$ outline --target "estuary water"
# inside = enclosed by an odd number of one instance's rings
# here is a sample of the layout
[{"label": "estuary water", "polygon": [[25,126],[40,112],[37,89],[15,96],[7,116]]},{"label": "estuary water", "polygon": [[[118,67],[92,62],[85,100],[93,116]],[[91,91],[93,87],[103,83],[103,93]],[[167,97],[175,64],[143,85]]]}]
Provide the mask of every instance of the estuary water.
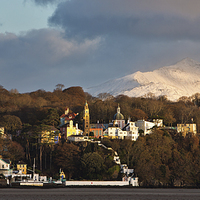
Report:
[{"label": "estuary water", "polygon": [[120,200],[118,199],[127,200],[131,199],[134,200],[191,200],[200,200],[200,189],[155,189],[133,188],[52,188],[48,189],[36,188],[29,188],[25,189],[19,188],[0,188],[0,199],[3,200],[61,200],[102,200],[106,199],[111,200]]}]

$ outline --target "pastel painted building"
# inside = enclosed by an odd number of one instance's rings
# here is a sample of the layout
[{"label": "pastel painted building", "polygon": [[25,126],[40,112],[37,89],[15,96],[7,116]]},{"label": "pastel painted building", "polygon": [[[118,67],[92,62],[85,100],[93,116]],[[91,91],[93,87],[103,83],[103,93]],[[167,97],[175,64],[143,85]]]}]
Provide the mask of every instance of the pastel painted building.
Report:
[{"label": "pastel painted building", "polygon": [[60,127],[60,132],[63,138],[66,139],[70,136],[73,135],[78,135],[83,133],[83,131],[79,129],[78,130],[78,125],[77,123],[75,127],[73,124],[73,122],[71,119],[69,122],[65,124]]},{"label": "pastel painted building", "polygon": [[49,125],[49,129],[42,132],[41,137],[41,143],[54,144],[58,143],[60,136],[59,138],[59,133],[58,129],[54,128],[56,127],[50,126]]},{"label": "pastel painted building", "polygon": [[17,170],[21,172],[23,174],[27,174],[27,164],[23,163],[18,163],[17,166]]},{"label": "pastel painted building", "polygon": [[5,130],[4,127],[0,127],[0,135],[4,135]]},{"label": "pastel painted building", "polygon": [[[104,127],[107,127],[103,124],[97,123],[95,124],[90,124],[90,136],[95,138],[99,138],[103,137],[103,132],[106,128]],[[94,134],[91,134],[92,133]]]},{"label": "pastel painted building", "polygon": [[83,118],[83,127],[84,131],[83,134],[87,136],[89,136],[90,130],[90,118],[89,109],[87,101],[86,102],[84,107]]},{"label": "pastel painted building", "polygon": [[70,112],[68,106],[65,110],[65,113],[60,116],[60,126],[64,125],[65,124],[70,122],[70,120],[74,120],[75,118],[78,114],[79,113],[76,113]]},{"label": "pastel painted building", "polygon": [[185,137],[187,133],[193,133],[195,136],[197,133],[196,124],[192,123],[193,124],[177,124],[177,132],[182,133],[184,137]]},{"label": "pastel painted building", "polygon": [[12,175],[12,171],[14,170],[10,169],[10,165],[11,163],[9,159],[6,159],[0,158],[0,174],[2,174],[7,177],[8,176]]},{"label": "pastel painted building", "polygon": [[93,136],[91,136],[95,138],[99,138],[103,137],[103,128],[90,128],[90,137],[92,132],[93,134]]}]

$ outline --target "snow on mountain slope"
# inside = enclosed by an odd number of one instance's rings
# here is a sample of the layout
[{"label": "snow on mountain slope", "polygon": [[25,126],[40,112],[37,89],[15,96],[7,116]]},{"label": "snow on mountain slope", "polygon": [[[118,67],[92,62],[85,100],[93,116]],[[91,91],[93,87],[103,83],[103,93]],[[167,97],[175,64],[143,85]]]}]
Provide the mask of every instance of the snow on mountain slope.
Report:
[{"label": "snow on mountain slope", "polygon": [[196,93],[200,91],[200,63],[196,62],[188,58],[181,61],[174,65],[160,68],[151,72],[145,72],[143,73],[139,71],[130,75],[120,78],[109,81],[98,86],[92,87],[87,89],[86,91],[96,97],[100,93],[109,93],[114,96],[122,94],[132,97],[144,97],[150,93],[153,93],[156,97],[166,95],[168,99],[174,101],[178,100],[181,96],[191,96]]},{"label": "snow on mountain slope", "polygon": [[135,87],[138,87],[139,85],[139,83],[133,79],[132,75],[129,75],[124,77],[112,80],[106,82],[97,86],[86,89],[85,91],[93,95],[93,96],[97,96],[100,93],[109,93],[113,95],[114,96],[121,94],[127,91],[131,90]]}]

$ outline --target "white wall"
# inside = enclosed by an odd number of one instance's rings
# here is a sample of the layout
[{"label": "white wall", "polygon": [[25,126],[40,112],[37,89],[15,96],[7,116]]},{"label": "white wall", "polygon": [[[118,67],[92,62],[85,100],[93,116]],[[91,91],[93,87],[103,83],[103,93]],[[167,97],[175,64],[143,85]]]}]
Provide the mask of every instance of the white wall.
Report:
[{"label": "white wall", "polygon": [[129,181],[66,181],[65,185],[68,186],[73,186],[77,185],[82,186],[90,185],[91,186],[93,185],[98,186],[96,185],[103,186],[122,186],[129,185]]},{"label": "white wall", "polygon": [[129,181],[71,181],[66,181],[65,184],[67,186],[90,186],[88,185],[93,186],[93,185],[96,186],[125,186],[129,185],[129,183],[130,180],[130,183],[132,186],[138,186],[138,178],[131,178],[130,177]]}]

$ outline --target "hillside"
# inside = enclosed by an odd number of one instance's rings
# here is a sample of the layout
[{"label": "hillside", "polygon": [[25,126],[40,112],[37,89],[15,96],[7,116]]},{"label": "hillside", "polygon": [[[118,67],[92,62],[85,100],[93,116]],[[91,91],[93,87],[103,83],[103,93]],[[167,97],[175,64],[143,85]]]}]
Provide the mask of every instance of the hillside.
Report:
[{"label": "hillside", "polygon": [[200,63],[188,58],[183,60],[175,64],[175,65],[163,67],[153,71],[147,72],[143,72],[145,73],[139,71],[124,77],[108,81],[100,85],[86,89],[87,92],[96,97],[100,93],[109,93],[114,96],[122,94],[126,95],[130,97],[146,97],[149,93],[153,93],[157,97],[166,95],[169,100],[174,101],[178,100],[181,96],[191,96],[196,93],[200,92]]}]

